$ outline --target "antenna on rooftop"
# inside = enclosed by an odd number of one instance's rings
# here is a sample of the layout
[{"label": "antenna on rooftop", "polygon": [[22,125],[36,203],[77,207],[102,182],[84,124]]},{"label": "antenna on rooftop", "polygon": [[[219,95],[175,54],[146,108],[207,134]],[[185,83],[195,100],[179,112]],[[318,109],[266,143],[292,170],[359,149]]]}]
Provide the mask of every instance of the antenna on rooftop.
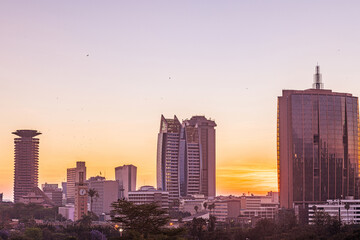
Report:
[{"label": "antenna on rooftop", "polygon": [[314,75],[314,79],[313,88],[316,89],[323,89],[322,76],[320,73],[320,68],[318,64],[316,67],[316,73]]}]

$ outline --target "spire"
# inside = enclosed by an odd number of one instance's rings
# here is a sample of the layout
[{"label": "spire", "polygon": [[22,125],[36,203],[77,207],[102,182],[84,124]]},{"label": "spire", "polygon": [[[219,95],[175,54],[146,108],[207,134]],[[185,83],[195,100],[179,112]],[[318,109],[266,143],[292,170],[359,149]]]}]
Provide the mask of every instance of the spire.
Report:
[{"label": "spire", "polygon": [[313,88],[316,89],[323,89],[323,83],[321,82],[322,78],[321,74],[320,73],[320,68],[318,64],[316,67],[316,73],[314,75],[314,81]]}]

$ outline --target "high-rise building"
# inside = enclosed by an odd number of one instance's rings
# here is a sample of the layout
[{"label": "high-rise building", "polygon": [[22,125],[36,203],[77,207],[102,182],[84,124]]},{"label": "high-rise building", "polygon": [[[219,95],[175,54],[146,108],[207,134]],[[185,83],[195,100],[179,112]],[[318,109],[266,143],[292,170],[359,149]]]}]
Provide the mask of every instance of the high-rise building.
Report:
[{"label": "high-rise building", "polygon": [[132,191],[136,191],[136,185],[137,167],[133,165],[124,165],[115,168],[115,178],[118,182],[119,188],[119,194],[118,198],[121,199],[123,198],[128,199],[128,192]]},{"label": "high-rise building", "polygon": [[76,167],[74,168],[68,168],[67,171],[67,176],[66,193],[67,203],[74,203],[75,199],[75,185],[78,180],[79,182],[79,173],[81,172],[83,173],[84,181],[86,180],[86,169],[85,162],[79,161],[77,162],[76,163]]},{"label": "high-rise building", "polygon": [[42,134],[36,130],[18,130],[12,133],[20,137],[14,139],[15,147],[15,157],[14,184],[14,201],[15,203],[19,201],[20,197],[25,195],[34,188],[38,186],[38,179],[39,143],[39,139],[34,137]]},{"label": "high-rise building", "polygon": [[324,202],[329,199],[340,199],[348,196],[359,197],[359,172],[358,168],[359,158],[359,142],[358,138],[359,118],[358,98],[348,93],[339,93],[323,89],[318,65],[314,78],[314,88],[305,90],[283,90],[282,96],[278,97],[277,128],[277,151],[278,181],[280,196],[280,207],[291,208],[308,204]]},{"label": "high-rise building", "polygon": [[190,120],[186,120],[181,124],[175,115],[173,119],[167,119],[161,116],[160,131],[158,137],[157,162],[157,184],[158,188],[169,192],[169,199],[172,200],[191,194],[202,194],[208,197],[214,197],[216,194],[215,156],[215,122],[207,119],[203,116],[193,116]]},{"label": "high-rise building", "polygon": [[187,183],[186,194],[195,194],[199,193],[209,197],[216,197],[216,165],[215,158],[216,160],[215,151],[215,129],[216,125],[215,121],[209,120],[202,116],[194,116],[189,120],[182,121],[185,129],[185,140],[186,144],[185,155],[186,156],[185,160],[186,164],[185,167],[187,174]]},{"label": "high-rise building", "polygon": [[166,119],[162,114],[161,118],[160,129],[158,136],[157,151],[157,185],[158,189],[169,192],[169,200],[172,201],[179,198],[180,194],[179,164],[179,158],[180,150],[179,152],[180,139],[181,125],[179,121],[175,115],[173,119]]}]

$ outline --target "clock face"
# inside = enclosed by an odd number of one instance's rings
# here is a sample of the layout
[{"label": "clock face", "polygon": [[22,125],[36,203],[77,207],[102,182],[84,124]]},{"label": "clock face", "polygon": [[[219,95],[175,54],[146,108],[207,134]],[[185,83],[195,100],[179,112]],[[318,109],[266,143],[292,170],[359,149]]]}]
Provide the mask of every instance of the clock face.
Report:
[{"label": "clock face", "polygon": [[80,189],[79,192],[79,194],[83,196],[84,195],[87,193],[86,189]]}]

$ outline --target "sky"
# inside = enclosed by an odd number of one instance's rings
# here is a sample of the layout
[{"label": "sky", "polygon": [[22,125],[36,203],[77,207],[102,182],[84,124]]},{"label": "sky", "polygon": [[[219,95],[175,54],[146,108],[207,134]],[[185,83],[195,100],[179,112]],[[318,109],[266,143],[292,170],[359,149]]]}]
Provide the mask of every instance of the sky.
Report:
[{"label": "sky", "polygon": [[0,5],[0,147],[0,190],[6,199],[12,199],[14,161],[13,132],[18,129],[35,129],[40,131],[40,156],[39,183],[60,183],[66,180],[66,169],[75,166],[76,161],[86,161],[87,176],[104,175],[108,179],[115,179],[114,167],[132,163],[138,167],[137,186],[156,185],[156,146],[161,114],[171,119],[175,115],[181,120],[196,115],[203,115],[216,121],[217,194],[236,195],[247,193],[264,194],[269,191],[277,191],[276,162],[276,118],[277,96],[281,95],[283,89],[311,89],[316,64],[320,65],[325,88],[340,92],[347,92],[360,96],[360,18],[358,1],[274,1],[210,1],[69,1],[25,1],[1,0]]}]

